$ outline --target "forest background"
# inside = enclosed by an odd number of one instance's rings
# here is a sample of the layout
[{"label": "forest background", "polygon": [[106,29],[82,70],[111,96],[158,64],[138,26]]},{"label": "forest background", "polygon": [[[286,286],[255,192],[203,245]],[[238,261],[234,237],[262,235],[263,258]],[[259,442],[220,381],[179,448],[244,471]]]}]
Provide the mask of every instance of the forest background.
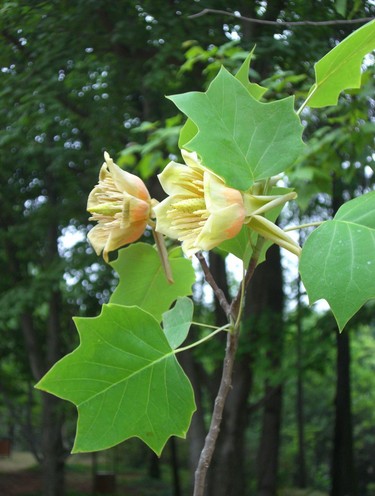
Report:
[{"label": "forest background", "polygon": [[[222,64],[235,73],[250,50],[256,45],[250,78],[268,88],[265,99],[277,99],[292,94],[302,98],[313,81],[313,64],[362,23],[344,22],[373,17],[375,7],[372,1],[197,1],[34,1],[3,2],[0,8],[0,153],[1,159],[0,224],[0,437],[11,437],[16,446],[33,452],[44,473],[44,496],[64,496],[64,468],[74,436],[75,410],[52,396],[35,391],[32,387],[61,356],[77,346],[77,334],[72,321],[72,315],[95,316],[117,282],[110,268],[95,255],[85,239],[90,225],[86,208],[87,196],[96,181],[105,149],[119,164],[143,177],[155,198],[163,199],[154,175],[172,158],[178,159],[177,139],[183,120],[164,95],[206,89]],[[311,488],[335,496],[375,495],[375,337],[373,304],[369,303],[339,335],[333,317],[321,306],[309,309],[304,291],[284,254],[275,247],[270,250],[266,262],[258,268],[247,298],[249,332],[242,337],[231,393],[208,484],[207,496],[251,495],[274,496],[281,488]],[[287,176],[299,190],[298,205],[288,210],[280,220],[281,225],[331,217],[342,202],[373,188],[374,148],[374,57],[365,58],[362,89],[343,94],[338,106],[304,113],[306,153]],[[135,440],[127,451],[150,472],[157,476],[159,465],[172,463],[177,449],[179,470],[191,473],[198,460],[219,380],[223,347],[213,342],[180,360],[194,386],[198,408],[186,441],[173,441],[159,461]],[[194,295],[203,316],[220,326],[224,317],[198,274]],[[209,267],[229,294],[235,285],[234,261],[212,253]],[[308,19],[319,24],[287,24]],[[197,16],[205,8],[219,11]]]}]

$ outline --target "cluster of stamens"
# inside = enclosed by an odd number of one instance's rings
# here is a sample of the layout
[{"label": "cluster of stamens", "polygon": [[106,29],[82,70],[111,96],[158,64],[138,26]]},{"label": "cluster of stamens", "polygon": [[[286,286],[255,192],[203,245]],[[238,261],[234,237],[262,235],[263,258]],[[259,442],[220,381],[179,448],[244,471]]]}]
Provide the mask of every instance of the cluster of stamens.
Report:
[{"label": "cluster of stamens", "polygon": [[184,241],[197,237],[202,229],[209,216],[204,197],[203,177],[203,173],[199,171],[190,169],[188,174],[184,173],[181,174],[180,185],[191,193],[190,195],[179,195],[180,200],[174,201],[167,213],[167,218],[170,219],[171,228],[179,233],[179,240]]}]

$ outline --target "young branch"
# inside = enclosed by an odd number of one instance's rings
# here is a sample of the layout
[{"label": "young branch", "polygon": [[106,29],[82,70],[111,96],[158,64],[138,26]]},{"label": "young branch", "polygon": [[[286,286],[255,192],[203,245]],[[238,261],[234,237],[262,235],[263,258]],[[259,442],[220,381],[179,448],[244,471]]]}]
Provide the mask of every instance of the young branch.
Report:
[{"label": "young branch", "polygon": [[205,8],[200,12],[187,17],[191,19],[200,17],[209,14],[217,14],[229,16],[247,22],[267,25],[282,26],[315,26],[334,25],[366,23],[374,19],[370,17],[353,19],[342,19],[323,21],[284,21],[278,20],[274,21],[263,19],[246,17],[238,14],[222,10]]},{"label": "young branch", "polygon": [[231,313],[231,306],[228,302],[223,291],[219,288],[212,274],[202,253],[197,251],[196,256],[200,264],[204,274],[206,282],[210,285],[221,306],[228,318]]},{"label": "young branch", "polygon": [[216,397],[210,426],[198,464],[195,474],[195,483],[193,496],[203,496],[205,488],[206,475],[212,459],[220,429],[225,403],[231,387],[234,363],[239,339],[241,304],[246,288],[250,281],[257,265],[261,248],[264,242],[263,238],[259,237],[253,252],[244,281],[241,283],[239,291],[235,299],[229,304],[220,288],[217,285],[201,252],[196,255],[201,264],[206,280],[211,286],[219,300],[220,304],[226,313],[229,320],[235,323],[233,328],[228,330],[222,376],[218,392]]},{"label": "young branch", "polygon": [[230,390],[235,356],[238,344],[239,330],[232,332],[228,332],[227,337],[227,341],[222,376],[217,396],[215,400],[214,408],[210,426],[195,474],[195,483],[193,496],[204,496],[206,475],[211,462],[217,440],[220,430],[220,426],[225,403],[227,397]]}]

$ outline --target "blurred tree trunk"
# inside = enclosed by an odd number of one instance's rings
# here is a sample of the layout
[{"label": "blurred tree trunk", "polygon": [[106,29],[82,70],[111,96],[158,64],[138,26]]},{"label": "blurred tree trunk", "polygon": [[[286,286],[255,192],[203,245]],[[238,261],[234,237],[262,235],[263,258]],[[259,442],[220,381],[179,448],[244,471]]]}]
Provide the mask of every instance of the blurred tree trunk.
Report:
[{"label": "blurred tree trunk", "polygon": [[337,330],[337,376],[335,406],[335,419],[332,470],[332,483],[331,496],[356,496],[358,493],[355,466],[354,462],[353,439],[353,429],[351,405],[350,359],[350,351],[349,332],[346,330],[341,333]]},{"label": "blurred tree trunk", "polygon": [[43,393],[42,406],[42,452],[43,460],[42,464],[43,472],[43,496],[64,496],[65,492],[65,459],[61,432],[62,428],[62,423],[61,404],[58,398]]},{"label": "blurred tree trunk", "polygon": [[268,250],[266,262],[260,265],[255,274],[249,291],[253,296],[248,309],[253,315],[253,324],[259,337],[260,342],[265,344],[267,361],[269,368],[265,385],[263,414],[261,435],[258,449],[257,462],[257,495],[262,496],[275,496],[277,491],[277,482],[282,404],[282,386],[277,382],[276,378],[280,372],[284,340],[283,333],[283,321],[282,317],[284,300],[280,251],[278,246],[274,245]]},{"label": "blurred tree trunk", "polygon": [[296,326],[297,330],[296,338],[297,370],[296,412],[297,422],[298,450],[296,465],[296,483],[299,488],[306,488],[307,482],[307,477],[305,455],[305,441],[304,426],[305,422],[304,407],[303,373],[303,344],[301,306],[301,283],[300,278],[298,278]]}]

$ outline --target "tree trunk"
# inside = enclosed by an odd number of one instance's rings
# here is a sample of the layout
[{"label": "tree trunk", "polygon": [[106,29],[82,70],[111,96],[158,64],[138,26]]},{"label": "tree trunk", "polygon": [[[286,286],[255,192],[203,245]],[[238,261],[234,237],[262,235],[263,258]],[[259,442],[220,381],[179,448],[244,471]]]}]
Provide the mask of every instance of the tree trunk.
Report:
[{"label": "tree trunk", "polygon": [[332,485],[331,496],[356,496],[358,493],[356,476],[354,463],[353,442],[353,432],[351,406],[350,365],[350,351],[349,334],[347,330],[341,333],[337,332],[337,386],[335,402],[335,410],[336,414],[335,419],[334,440],[332,470]]},{"label": "tree trunk", "polygon": [[64,473],[65,459],[62,441],[61,428],[62,424],[61,405],[59,399],[47,394],[42,393],[42,423],[43,427],[42,442],[43,460],[42,464],[43,474],[43,496],[64,496],[65,492],[65,480]]},{"label": "tree trunk", "polygon": [[[270,368],[269,372],[275,378],[280,371],[284,338],[283,334],[283,321],[282,317],[284,301],[280,252],[279,247],[274,245],[268,250],[266,262],[259,267],[258,272],[254,278],[252,286],[255,292],[259,292],[258,299],[255,293],[253,311],[255,319],[254,323],[261,340],[266,345],[268,362]],[[275,496],[277,492],[277,483],[282,405],[282,384],[271,384],[267,379],[265,386],[265,399],[263,412],[261,436],[258,449],[257,464],[257,480],[258,496]]]},{"label": "tree trunk", "polygon": [[282,409],[282,387],[279,385],[275,387],[266,386],[265,391],[267,399],[264,406],[261,436],[259,447],[257,460],[258,470],[258,496],[275,496],[277,492],[278,458],[280,439],[281,413]]},{"label": "tree trunk", "polygon": [[298,279],[297,306],[297,312],[296,325],[297,329],[296,340],[297,368],[297,386],[296,409],[297,425],[298,447],[298,453],[296,463],[296,483],[299,488],[306,488],[307,482],[307,477],[305,455],[305,445],[304,424],[305,420],[304,411],[304,401],[303,378],[303,356],[302,329],[301,306],[301,302],[300,279]]}]

